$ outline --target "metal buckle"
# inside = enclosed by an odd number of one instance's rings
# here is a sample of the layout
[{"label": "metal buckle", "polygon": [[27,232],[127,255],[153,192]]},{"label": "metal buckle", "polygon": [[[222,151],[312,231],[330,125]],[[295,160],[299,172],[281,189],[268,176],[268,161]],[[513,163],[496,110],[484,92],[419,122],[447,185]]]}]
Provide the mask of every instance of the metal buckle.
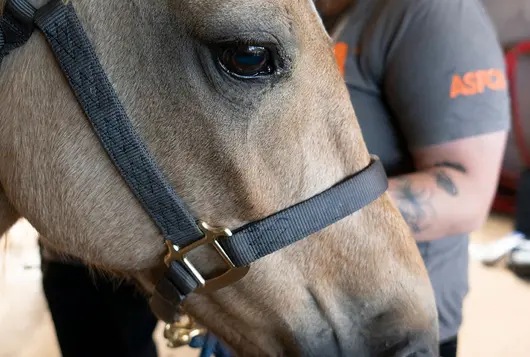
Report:
[{"label": "metal buckle", "polygon": [[181,315],[178,321],[171,324],[166,324],[164,331],[164,337],[167,341],[167,346],[170,348],[177,348],[182,347],[188,345],[194,337],[201,335],[205,335],[207,332],[205,328],[197,324],[194,319],[187,315]]},{"label": "metal buckle", "polygon": [[[218,241],[221,238],[227,238],[232,236],[232,232],[226,228],[215,228],[208,225],[207,223],[200,221],[198,226],[204,234],[204,238],[193,243],[183,248],[179,248],[170,241],[165,241],[169,251],[164,260],[166,265],[170,266],[171,262],[176,261],[183,263],[188,270],[193,276],[200,286],[195,291],[201,293],[215,291],[237,282],[245,276],[249,271],[249,267],[236,267],[231,260]],[[212,245],[216,250],[225,263],[228,268],[226,272],[219,276],[208,280],[205,279],[187,258],[188,254],[195,249],[206,244]]]}]

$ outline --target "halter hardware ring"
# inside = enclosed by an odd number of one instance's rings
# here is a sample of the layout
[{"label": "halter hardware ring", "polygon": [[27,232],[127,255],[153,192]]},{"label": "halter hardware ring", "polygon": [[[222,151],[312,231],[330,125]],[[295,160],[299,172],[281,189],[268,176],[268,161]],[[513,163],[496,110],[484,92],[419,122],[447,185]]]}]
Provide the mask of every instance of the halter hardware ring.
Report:
[{"label": "halter hardware ring", "polygon": [[166,324],[164,331],[164,337],[167,341],[167,346],[170,348],[177,348],[189,345],[193,338],[202,335],[204,335],[208,332],[205,328],[197,324],[193,318],[187,315],[180,315],[179,320],[175,322],[170,324]]},{"label": "halter hardware ring", "polygon": [[[218,240],[221,238],[228,238],[232,236],[232,232],[226,228],[216,228],[209,225],[201,220],[198,225],[200,229],[204,234],[203,238],[185,247],[181,248],[175,245],[170,241],[166,239],[166,244],[168,249],[168,253],[164,260],[165,264],[169,267],[173,261],[179,261],[187,268],[199,285],[195,291],[199,293],[212,292],[221,289],[242,279],[249,271],[249,266],[241,267],[236,267],[230,258],[219,243]],[[209,279],[205,279],[202,275],[187,258],[188,254],[195,249],[205,245],[209,245],[213,246],[229,270],[216,277]]]}]

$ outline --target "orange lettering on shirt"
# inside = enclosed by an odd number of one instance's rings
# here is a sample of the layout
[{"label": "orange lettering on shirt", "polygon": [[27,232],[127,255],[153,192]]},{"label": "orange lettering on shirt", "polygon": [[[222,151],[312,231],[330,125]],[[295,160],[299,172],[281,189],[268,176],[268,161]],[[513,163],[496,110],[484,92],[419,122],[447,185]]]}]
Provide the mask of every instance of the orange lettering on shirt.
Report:
[{"label": "orange lettering on shirt", "polygon": [[494,80],[492,82],[491,80],[489,85],[490,89],[500,91],[498,90],[503,90],[507,88],[507,81],[504,72],[500,70],[496,69],[491,69],[490,72],[490,78]]},{"label": "orange lettering on shirt", "polygon": [[484,93],[488,84],[489,80],[489,76],[488,71],[482,70],[480,70],[475,73],[476,79],[476,84],[477,88],[476,89],[476,93]]},{"label": "orange lettering on shirt", "polygon": [[339,42],[335,44],[334,50],[335,56],[341,75],[344,76],[345,70],[345,65],[348,53],[348,45],[343,42]]},{"label": "orange lettering on shirt", "polygon": [[464,95],[472,95],[477,93],[477,74],[473,72],[469,72],[464,75],[463,78],[464,85],[463,92]]},{"label": "orange lettering on shirt", "polygon": [[465,86],[460,76],[458,75],[454,75],[452,81],[451,89],[450,93],[450,97],[453,98],[457,97],[459,95],[464,92],[465,88]]},{"label": "orange lettering on shirt", "polygon": [[495,91],[505,90],[507,87],[507,83],[505,75],[503,71],[499,69],[489,69],[487,70],[480,70],[466,73],[462,76],[458,75],[454,75],[452,81],[450,92],[450,97],[454,99],[459,96],[471,96],[483,93],[488,89]]}]

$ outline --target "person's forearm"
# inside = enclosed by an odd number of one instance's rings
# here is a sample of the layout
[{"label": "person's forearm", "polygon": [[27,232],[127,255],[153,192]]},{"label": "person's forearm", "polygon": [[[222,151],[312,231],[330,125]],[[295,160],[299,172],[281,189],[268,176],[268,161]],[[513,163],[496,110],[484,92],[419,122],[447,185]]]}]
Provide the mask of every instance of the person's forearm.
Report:
[{"label": "person's forearm", "polygon": [[453,164],[445,164],[431,169],[407,175],[390,178],[389,192],[393,200],[411,229],[416,241],[426,241],[439,239],[447,236],[470,232],[476,229],[484,219],[487,211],[481,203],[485,200],[478,198],[476,192],[480,192],[479,188],[475,187],[462,166]]}]

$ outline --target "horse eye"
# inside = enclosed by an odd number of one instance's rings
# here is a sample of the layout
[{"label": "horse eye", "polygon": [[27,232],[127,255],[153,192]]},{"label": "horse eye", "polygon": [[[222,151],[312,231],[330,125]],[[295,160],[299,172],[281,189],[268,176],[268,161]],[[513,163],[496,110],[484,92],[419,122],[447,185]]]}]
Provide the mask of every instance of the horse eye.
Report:
[{"label": "horse eye", "polygon": [[233,46],[222,48],[219,55],[219,61],[223,68],[231,74],[244,78],[254,78],[259,76],[270,75],[274,72],[270,51],[264,47],[245,45],[236,45]]}]

